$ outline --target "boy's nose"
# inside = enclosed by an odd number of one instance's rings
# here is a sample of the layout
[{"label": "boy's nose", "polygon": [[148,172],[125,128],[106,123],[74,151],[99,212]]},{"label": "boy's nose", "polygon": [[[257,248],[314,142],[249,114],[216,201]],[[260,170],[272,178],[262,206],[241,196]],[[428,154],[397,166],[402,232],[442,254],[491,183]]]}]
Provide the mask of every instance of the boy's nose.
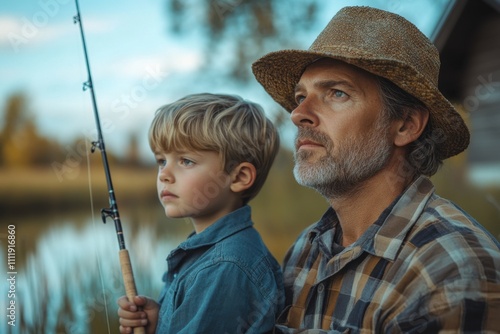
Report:
[{"label": "boy's nose", "polygon": [[174,177],[168,166],[166,165],[159,170],[159,180],[162,182],[170,183],[173,182],[174,178]]}]

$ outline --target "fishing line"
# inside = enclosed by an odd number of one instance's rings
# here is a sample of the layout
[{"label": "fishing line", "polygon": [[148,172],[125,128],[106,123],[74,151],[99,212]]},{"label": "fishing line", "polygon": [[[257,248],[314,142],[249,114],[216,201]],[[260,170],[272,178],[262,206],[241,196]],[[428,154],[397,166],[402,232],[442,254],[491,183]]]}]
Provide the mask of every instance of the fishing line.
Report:
[{"label": "fishing line", "polygon": [[[126,295],[129,301],[133,301],[134,297],[137,296],[137,292],[131,263],[129,253],[125,245],[125,240],[118,210],[117,202],[111,177],[111,173],[105,148],[103,134],[100,121],[92,78],[84,31],[78,0],[75,0],[76,10],[76,14],[73,18],[73,23],[78,24],[87,72],[87,80],[83,84],[83,90],[89,90],[90,94],[97,133],[97,140],[93,141],[89,152],[100,151],[108,190],[109,207],[101,209],[101,217],[104,224],[108,218],[113,220],[115,226],[115,230],[119,248],[119,254],[120,266]],[[145,334],[145,327],[137,327],[133,329],[134,334]]]},{"label": "fishing line", "polygon": [[[102,295],[104,303],[108,333],[109,334],[111,333],[110,328],[109,316],[107,302],[106,297],[106,293],[104,285],[104,279],[103,277],[98,247],[94,247],[97,261],[98,270],[102,291]],[[92,218],[92,222],[95,234],[98,235],[97,226],[95,221],[93,199],[92,185],[91,178],[90,154],[88,153],[86,154],[87,170],[87,177],[88,181],[91,212]],[[85,140],[86,152],[90,152],[90,148],[87,140]]]},{"label": "fishing line", "polygon": [[[91,170],[90,155],[91,149],[88,142],[84,132],[85,152],[86,161],[87,169],[87,176],[89,195],[91,215],[91,219],[94,232],[95,235],[98,235],[97,225],[95,219],[95,213],[93,197],[92,179]],[[109,316],[108,305],[106,295],[106,291],[104,282],[104,278],[101,261],[101,255],[98,247],[94,247],[95,253],[100,284],[106,319],[107,331],[108,334],[111,334],[111,328]],[[83,95],[80,95],[80,104],[83,111],[86,107],[87,103],[86,103]],[[81,76],[84,76],[85,70],[84,66],[79,63],[79,67]],[[75,47],[76,50],[76,44]]]}]

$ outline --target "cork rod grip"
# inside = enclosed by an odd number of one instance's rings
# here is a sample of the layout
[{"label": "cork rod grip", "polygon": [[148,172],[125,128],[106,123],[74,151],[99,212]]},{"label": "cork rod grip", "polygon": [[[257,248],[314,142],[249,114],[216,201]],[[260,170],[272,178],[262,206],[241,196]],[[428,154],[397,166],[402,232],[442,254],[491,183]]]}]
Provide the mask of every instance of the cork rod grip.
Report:
[{"label": "cork rod grip", "polygon": [[[137,294],[133,272],[129,255],[128,250],[124,249],[119,251],[119,257],[121,268],[123,280],[124,282],[126,295],[129,301],[133,301],[134,297],[138,295]],[[134,334],[145,334],[145,327],[136,327],[132,330]]]}]

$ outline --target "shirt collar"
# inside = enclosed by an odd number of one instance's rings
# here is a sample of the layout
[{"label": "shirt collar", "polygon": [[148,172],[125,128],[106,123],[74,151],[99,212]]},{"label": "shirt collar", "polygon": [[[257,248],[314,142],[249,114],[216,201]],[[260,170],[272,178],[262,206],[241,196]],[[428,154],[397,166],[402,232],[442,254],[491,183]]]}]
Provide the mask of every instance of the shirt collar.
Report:
[{"label": "shirt collar", "polygon": [[175,272],[183,262],[188,254],[195,256],[201,256],[199,252],[195,255],[197,249],[201,249],[205,247],[209,247],[226,238],[242,230],[252,226],[253,224],[251,220],[251,208],[248,206],[244,206],[219,219],[213,224],[208,227],[202,232],[198,234],[194,233],[194,232],[183,242],[168,255],[167,260],[169,269],[165,274],[164,281],[168,280],[168,276],[175,277]]},{"label": "shirt collar", "polygon": [[[429,198],[434,192],[434,187],[431,181],[425,176],[420,176],[398,197],[391,204],[356,242],[347,248],[351,249],[359,247],[365,251],[380,257],[393,261],[396,257],[405,237],[416,222],[424,209]],[[330,231],[331,236],[327,238],[329,243],[337,239],[339,233],[342,233],[336,212],[330,207],[315,226],[309,231],[308,238],[311,243],[318,237],[325,239],[324,233]]]},{"label": "shirt collar", "polygon": [[420,176],[407,188],[395,202],[388,212],[377,220],[376,225],[381,225],[371,241],[367,243],[365,250],[374,254],[392,261],[395,259],[400,248],[408,233],[415,224],[425,208],[429,199],[434,194],[434,186],[427,176]]},{"label": "shirt collar", "polygon": [[188,238],[177,247],[185,250],[212,245],[240,231],[253,225],[251,218],[251,210],[250,206],[246,205],[238,209],[221,218],[207,228],[202,232],[198,234],[193,232]]}]

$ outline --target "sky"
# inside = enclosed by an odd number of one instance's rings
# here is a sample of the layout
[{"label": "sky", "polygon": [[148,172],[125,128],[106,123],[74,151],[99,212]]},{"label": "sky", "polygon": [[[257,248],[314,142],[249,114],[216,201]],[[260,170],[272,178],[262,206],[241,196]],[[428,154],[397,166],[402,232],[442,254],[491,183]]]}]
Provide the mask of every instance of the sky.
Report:
[{"label": "sky", "polygon": [[[205,91],[238,94],[262,104],[266,110],[273,103],[260,86],[242,87],[225,80],[198,75],[206,59],[199,40],[194,37],[188,39],[172,35],[168,28],[169,15],[164,0],[137,1],[127,0],[80,0],[80,9],[83,22],[96,98],[107,149],[118,155],[125,149],[129,133],[139,135],[143,156],[148,155],[147,130],[155,110],[160,106],[190,93]],[[21,0],[17,1],[3,1],[0,5],[0,104],[3,109],[9,96],[18,92],[24,93],[28,98],[30,109],[42,134],[65,143],[82,136],[94,140],[95,128],[90,93],[81,89],[87,78],[85,63],[78,25],[73,23],[76,8],[74,0]],[[312,31],[310,40],[304,42],[304,48],[308,47],[315,37],[342,6],[354,4],[370,5],[398,13],[406,17],[428,35],[432,32],[448,0],[388,0],[355,1],[340,0],[324,2],[325,7],[318,19],[316,31]]]},{"label": "sky", "polygon": [[[133,1],[84,1],[79,2],[85,33],[97,103],[106,142],[111,142],[120,149],[120,140],[125,140],[121,134],[146,128],[155,109],[167,101],[163,96],[173,83],[168,80],[174,75],[194,71],[200,66],[201,60],[197,51],[190,48],[185,42],[169,40],[167,33],[165,9],[162,1],[154,0],[145,2]],[[82,45],[78,25],[73,23],[76,7],[74,1],[53,0],[49,1],[11,2],[2,4],[0,18],[0,97],[3,102],[13,92],[23,92],[28,96],[31,109],[43,134],[63,141],[79,136],[92,137],[95,129],[90,93],[83,91],[82,86],[87,77]]]}]

